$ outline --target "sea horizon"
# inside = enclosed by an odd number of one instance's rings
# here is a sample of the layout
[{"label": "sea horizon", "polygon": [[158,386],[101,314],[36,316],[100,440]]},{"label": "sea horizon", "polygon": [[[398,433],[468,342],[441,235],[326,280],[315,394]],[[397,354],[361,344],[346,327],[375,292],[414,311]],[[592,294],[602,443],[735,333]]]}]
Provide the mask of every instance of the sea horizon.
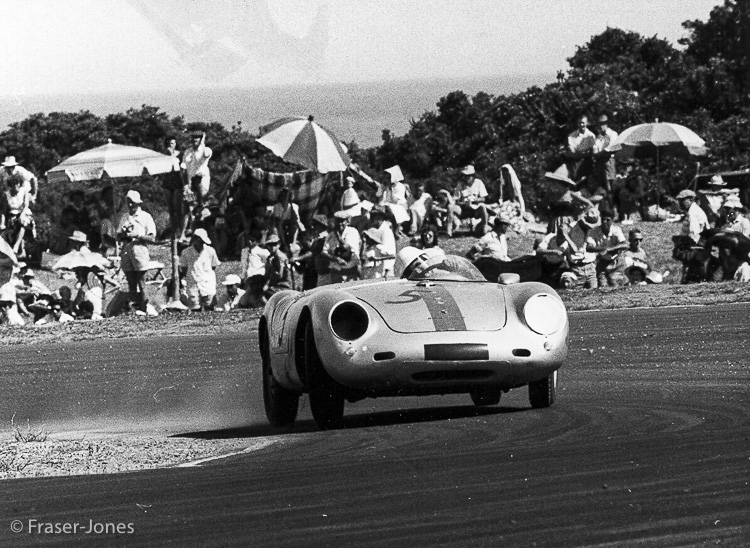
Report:
[{"label": "sea horizon", "polygon": [[452,91],[462,91],[471,96],[481,92],[496,96],[514,94],[535,86],[543,86],[554,81],[554,74],[526,74],[481,77],[401,80],[330,84],[307,84],[240,88],[214,87],[168,90],[159,89],[108,93],[97,92],[74,94],[26,94],[0,97],[0,127],[4,131],[11,123],[19,122],[36,113],[89,111],[98,116],[120,113],[146,105],[158,107],[170,117],[181,116],[188,122],[217,122],[229,129],[239,121],[245,130],[256,133],[259,127],[282,117],[313,115],[318,123],[333,131],[339,139],[348,143],[353,140],[362,148],[380,145],[383,129],[389,129],[396,135],[402,135],[408,131],[412,119],[417,120],[426,112],[435,110],[438,101]]}]

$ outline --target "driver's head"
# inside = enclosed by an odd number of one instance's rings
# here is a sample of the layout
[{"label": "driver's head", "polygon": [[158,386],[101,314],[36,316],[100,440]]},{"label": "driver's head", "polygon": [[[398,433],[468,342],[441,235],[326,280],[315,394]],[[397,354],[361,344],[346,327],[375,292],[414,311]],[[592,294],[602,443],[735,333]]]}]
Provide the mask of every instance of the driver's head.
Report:
[{"label": "driver's head", "polygon": [[418,249],[412,246],[406,246],[398,254],[395,267],[395,271],[396,275],[404,279],[408,279],[415,275],[419,276],[425,272],[431,267],[442,262],[445,257],[445,253],[439,248]]}]

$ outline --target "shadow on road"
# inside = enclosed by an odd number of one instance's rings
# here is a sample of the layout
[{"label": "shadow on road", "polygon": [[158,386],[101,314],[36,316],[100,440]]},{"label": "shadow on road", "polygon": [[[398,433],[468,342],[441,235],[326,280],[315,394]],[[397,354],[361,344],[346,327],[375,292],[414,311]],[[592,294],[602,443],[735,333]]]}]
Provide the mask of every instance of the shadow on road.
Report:
[{"label": "shadow on road", "polygon": [[[488,407],[460,406],[458,407],[444,407],[412,409],[362,413],[345,416],[345,429],[350,429],[388,426],[402,424],[441,421],[514,413],[528,410],[528,408],[508,407]],[[217,439],[250,438],[314,432],[320,430],[312,419],[296,420],[291,428],[276,428],[266,424],[254,424],[244,427],[182,433],[171,436],[176,438]]]}]

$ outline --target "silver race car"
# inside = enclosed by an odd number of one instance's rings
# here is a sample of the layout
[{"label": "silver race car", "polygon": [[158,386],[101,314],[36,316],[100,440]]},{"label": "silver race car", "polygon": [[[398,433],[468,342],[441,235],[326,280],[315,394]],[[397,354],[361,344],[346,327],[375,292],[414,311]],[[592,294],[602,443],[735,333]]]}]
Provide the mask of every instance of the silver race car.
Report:
[{"label": "silver race car", "polygon": [[489,283],[469,261],[461,257],[407,247],[399,255],[396,271],[402,278],[387,280],[366,280],[326,286],[303,292],[283,291],[275,294],[267,303],[259,324],[264,400],[268,421],[275,426],[291,426],[297,417],[299,397],[308,392],[311,411],[318,426],[324,429],[343,427],[344,403],[371,397],[468,393],[476,406],[495,405],[507,390],[528,385],[531,408],[549,407],[555,400],[557,373],[567,354],[568,317],[561,299],[548,285],[532,282],[519,284],[517,274],[504,274],[498,283]]}]

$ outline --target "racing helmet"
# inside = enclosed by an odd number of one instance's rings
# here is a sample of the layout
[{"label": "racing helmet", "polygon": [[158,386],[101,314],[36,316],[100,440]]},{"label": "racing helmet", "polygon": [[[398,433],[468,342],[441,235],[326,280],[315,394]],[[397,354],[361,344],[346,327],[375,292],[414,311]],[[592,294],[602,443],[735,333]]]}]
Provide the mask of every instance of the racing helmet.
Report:
[{"label": "racing helmet", "polygon": [[414,274],[419,275],[435,265],[440,264],[445,258],[445,254],[443,250],[438,247],[425,249],[421,249],[411,246],[406,246],[398,253],[394,270],[395,274],[401,278],[408,279]]}]

